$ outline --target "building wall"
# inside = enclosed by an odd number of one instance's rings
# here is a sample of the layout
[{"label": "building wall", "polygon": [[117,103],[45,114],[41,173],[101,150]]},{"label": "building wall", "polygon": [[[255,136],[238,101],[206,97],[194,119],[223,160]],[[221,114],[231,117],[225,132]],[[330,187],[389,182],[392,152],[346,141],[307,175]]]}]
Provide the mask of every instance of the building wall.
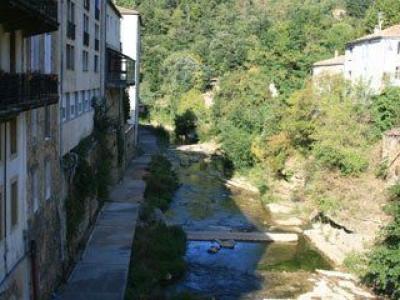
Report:
[{"label": "building wall", "polygon": [[112,7],[107,1],[106,23],[106,41],[107,45],[115,50],[120,51],[121,46],[120,29],[120,18],[119,16]]},{"label": "building wall", "polygon": [[398,86],[400,84],[400,80],[394,78],[397,66],[400,67],[400,56],[398,50],[400,39],[382,39],[367,41],[350,46],[347,47],[346,51],[345,74],[345,78],[354,82],[362,81],[370,86],[373,91],[378,92],[384,87],[384,78],[390,79],[391,84]]},{"label": "building wall", "polygon": [[135,73],[135,86],[129,87],[128,91],[130,100],[131,116],[129,123],[134,126],[134,143],[137,144],[138,121],[140,96],[139,94],[140,88],[140,66],[141,58],[140,54],[141,50],[140,15],[131,15],[125,14],[121,21],[121,30],[122,52],[126,55],[136,60]]},{"label": "building wall", "polygon": [[[95,46],[96,25],[99,26],[99,40],[101,40],[102,33],[101,18],[104,18],[104,7],[100,5],[101,16],[99,21],[95,19],[95,1],[91,1],[90,9],[88,12],[83,6],[83,1],[71,0],[75,5],[75,13],[76,35],[75,40],[72,40],[67,37],[67,1],[63,1],[63,3],[60,7],[62,17],[59,31],[61,44],[62,64],[61,74],[62,78],[61,85],[61,94],[62,94],[60,111],[61,115],[60,119],[61,125],[61,156],[66,154],[79,144],[81,139],[91,134],[93,127],[93,109],[91,103],[94,97],[102,96],[101,78],[103,70],[102,59],[104,50],[101,46],[97,52]],[[75,66],[73,70],[67,69],[67,52],[66,50],[67,44],[74,47]],[[90,38],[88,47],[83,44],[84,20],[84,15],[89,16],[89,33]],[[84,64],[83,51],[88,51],[88,68],[84,71]],[[76,112],[76,104],[87,102],[90,104],[83,109]],[[95,56],[98,55],[98,67],[95,72]]]},{"label": "building wall", "polygon": [[318,77],[326,75],[339,75],[344,74],[344,65],[331,65],[329,66],[314,66],[313,69],[313,78]]}]

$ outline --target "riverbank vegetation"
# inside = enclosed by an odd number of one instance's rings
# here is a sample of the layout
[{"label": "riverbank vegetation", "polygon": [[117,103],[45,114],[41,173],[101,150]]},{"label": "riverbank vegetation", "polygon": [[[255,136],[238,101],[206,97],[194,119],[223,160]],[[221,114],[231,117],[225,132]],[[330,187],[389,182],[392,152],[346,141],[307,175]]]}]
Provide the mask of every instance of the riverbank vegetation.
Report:
[{"label": "riverbank vegetation", "polygon": [[[249,1],[227,0],[196,1],[192,0],[174,1],[160,0],[148,1],[120,0],[120,4],[136,5],[143,15],[146,25],[143,30],[143,66],[142,99],[149,108],[151,120],[172,127],[176,124],[177,134],[184,136],[195,130],[201,142],[211,138],[219,143],[236,172],[251,176],[261,189],[265,201],[294,201],[302,204],[307,211],[318,210],[330,215],[359,232],[371,235],[379,231],[379,222],[364,223],[366,219],[387,220],[381,208],[387,201],[384,191],[385,162],[381,161],[379,143],[382,133],[386,130],[400,125],[400,112],[398,108],[400,89],[388,87],[380,96],[371,96],[366,82],[352,87],[340,78],[325,78],[318,89],[310,80],[312,63],[334,56],[335,49],[342,53],[347,42],[372,31],[378,21],[378,12],[383,12],[383,27],[400,23],[399,0],[331,0],[313,1],[291,0],[261,0]],[[400,265],[399,245],[385,242],[373,253],[366,278],[380,292],[394,296],[400,289],[393,281],[396,277],[392,277]],[[386,237],[391,232],[398,232],[399,225],[394,221],[382,235]],[[189,117],[183,118],[188,110],[193,114]]]},{"label": "riverbank vegetation", "polygon": [[164,299],[164,293],[162,288],[182,277],[186,269],[186,265],[183,257],[186,251],[186,236],[181,227],[175,226],[167,226],[160,215],[156,210],[163,211],[167,209],[174,193],[178,186],[178,181],[176,176],[168,159],[161,155],[154,155],[149,167],[149,175],[145,177],[146,184],[145,199],[140,216],[141,225],[136,230],[128,282],[125,299]]}]

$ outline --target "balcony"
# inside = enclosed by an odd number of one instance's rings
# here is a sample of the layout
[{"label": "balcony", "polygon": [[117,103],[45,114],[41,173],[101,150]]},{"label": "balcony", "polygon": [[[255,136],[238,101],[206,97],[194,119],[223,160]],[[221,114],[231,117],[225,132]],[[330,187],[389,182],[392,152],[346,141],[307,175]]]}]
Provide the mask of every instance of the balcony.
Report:
[{"label": "balcony", "polygon": [[70,21],[68,21],[67,24],[67,37],[72,40],[75,40],[76,34],[76,25]]},{"label": "balcony", "polygon": [[19,113],[25,111],[48,105],[54,104],[58,102],[58,79],[57,75],[51,74],[27,73],[19,74],[5,73],[0,71],[0,119],[14,116]]},{"label": "balcony", "polygon": [[6,32],[9,32],[17,30],[22,30],[25,37],[49,32],[57,31],[59,25],[57,20],[58,14],[57,0],[0,0],[0,24],[2,24]]},{"label": "balcony", "polygon": [[124,88],[130,86],[135,85],[135,60],[119,52],[109,48],[107,48],[107,62],[106,79],[107,87],[113,88]]},{"label": "balcony", "polygon": [[85,46],[89,46],[90,40],[90,36],[88,32],[84,32],[83,35],[83,43]]}]

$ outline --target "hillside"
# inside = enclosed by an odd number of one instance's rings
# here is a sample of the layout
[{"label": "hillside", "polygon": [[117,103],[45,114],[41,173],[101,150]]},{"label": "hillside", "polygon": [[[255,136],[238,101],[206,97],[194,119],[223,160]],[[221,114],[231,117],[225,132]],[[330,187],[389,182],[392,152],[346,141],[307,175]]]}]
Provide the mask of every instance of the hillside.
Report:
[{"label": "hillside", "polygon": [[[228,163],[236,173],[251,179],[261,191],[265,204],[278,203],[295,207],[297,217],[305,219],[322,212],[333,223],[357,234],[360,239],[358,250],[362,254],[349,250],[345,264],[379,292],[397,299],[400,295],[399,276],[400,242],[398,238],[400,218],[400,187],[396,185],[388,190],[384,177],[387,167],[381,158],[381,137],[385,131],[400,125],[400,111],[397,107],[400,92],[398,88],[389,88],[379,96],[372,96],[366,83],[351,88],[342,78],[331,77],[321,81],[321,89],[314,89],[310,74],[313,62],[332,57],[336,51],[343,53],[346,43],[373,30],[378,21],[378,12],[383,12],[383,27],[400,23],[400,2],[396,0],[342,0],[214,0],[206,1],[184,0],[121,0],[119,4],[135,6],[142,13],[145,26],[143,31],[142,100],[150,109],[150,120],[168,126],[192,124],[187,130],[195,129],[200,141],[214,141],[220,144]],[[340,230],[326,233],[324,228],[313,228],[321,236],[335,244],[352,242],[352,236],[341,238]],[[185,135],[184,127],[177,135]],[[367,252],[375,244],[375,250]]]}]

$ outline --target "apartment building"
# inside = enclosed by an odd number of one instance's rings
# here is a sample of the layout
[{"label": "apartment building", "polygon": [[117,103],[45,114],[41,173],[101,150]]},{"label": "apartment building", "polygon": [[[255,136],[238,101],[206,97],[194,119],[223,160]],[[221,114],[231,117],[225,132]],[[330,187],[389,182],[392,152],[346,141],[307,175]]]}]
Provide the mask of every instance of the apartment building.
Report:
[{"label": "apartment building", "polygon": [[51,214],[52,207],[57,207],[58,202],[54,198],[56,187],[52,179],[51,171],[56,176],[58,163],[58,131],[56,126],[58,118],[58,73],[56,61],[57,44],[55,40],[56,36],[53,32],[58,29],[57,13],[57,2],[49,0],[39,2],[24,0],[3,0],[0,4],[0,299],[29,299],[38,295],[40,281],[38,277],[57,276],[51,273],[53,268],[39,269],[58,253],[45,253],[41,251],[48,244],[56,244],[57,239],[47,240],[47,228],[36,227],[40,215]]},{"label": "apartment building", "polygon": [[60,28],[59,33],[60,39],[60,43],[63,48],[61,60],[61,77],[62,77],[60,89],[61,93],[60,114],[61,139],[60,144],[62,157],[78,145],[81,140],[91,134],[93,129],[93,124],[94,110],[92,104],[95,98],[104,96],[104,89],[102,85],[102,77],[104,73],[102,69],[103,64],[101,60],[104,58],[104,49],[100,42],[103,38],[105,24],[102,24],[104,11],[104,0],[66,0],[61,2],[63,14],[60,20]]}]

